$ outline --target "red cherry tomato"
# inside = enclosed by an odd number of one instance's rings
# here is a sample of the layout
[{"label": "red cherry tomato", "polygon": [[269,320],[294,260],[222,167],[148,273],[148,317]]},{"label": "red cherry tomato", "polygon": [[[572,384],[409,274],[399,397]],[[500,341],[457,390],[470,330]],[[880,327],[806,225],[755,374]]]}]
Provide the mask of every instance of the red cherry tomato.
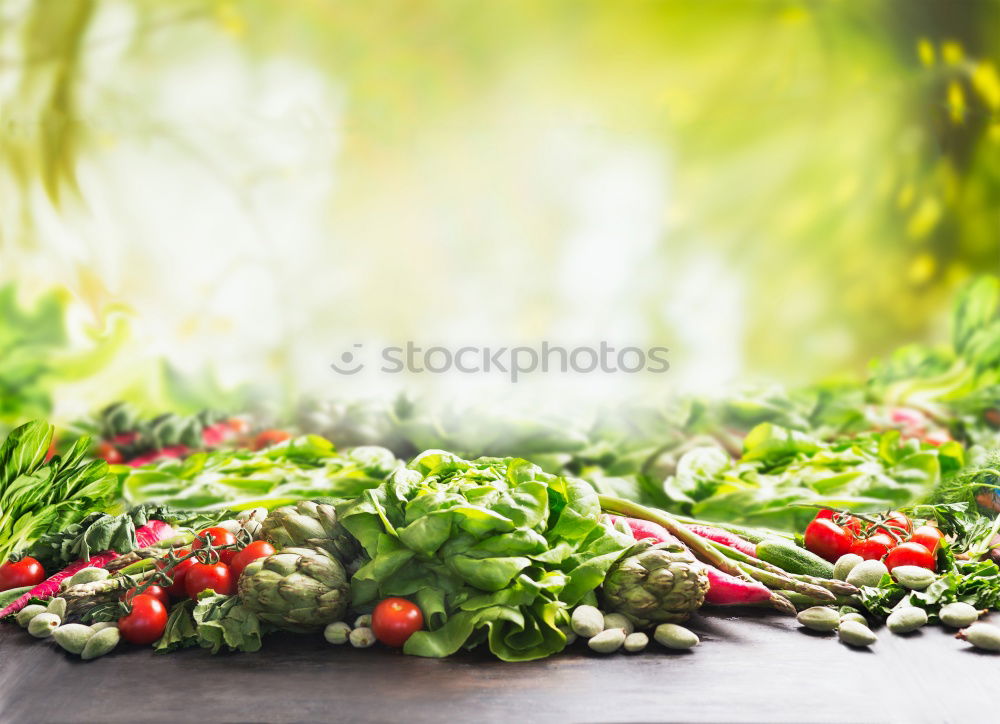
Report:
[{"label": "red cherry tomato", "polygon": [[43,568],[37,560],[31,557],[25,557],[16,562],[6,562],[0,566],[0,591],[29,586],[34,586],[45,580],[45,573]]},{"label": "red cherry tomato", "polygon": [[244,570],[249,564],[255,560],[273,555],[276,551],[270,543],[260,540],[251,543],[235,555],[229,565],[234,582],[238,581]]},{"label": "red cherry tomato", "polygon": [[935,446],[940,446],[952,441],[952,439],[948,431],[943,429],[939,430],[931,430],[923,437],[923,441],[928,444]]},{"label": "red cherry tomato", "polygon": [[906,515],[898,511],[894,511],[886,515],[883,523],[900,534],[908,534],[912,527],[912,523]]},{"label": "red cherry tomato", "polygon": [[98,447],[96,456],[103,459],[110,464],[120,464],[124,462],[124,458],[121,452],[113,445],[107,442],[103,442]]},{"label": "red cherry tomato", "polygon": [[372,614],[372,629],[377,639],[385,645],[398,648],[402,647],[412,634],[423,627],[423,616],[420,608],[413,603],[403,598],[394,597],[384,599],[375,608]]},{"label": "red cherry tomato", "polygon": [[836,514],[836,512],[830,509],[821,509],[815,514],[814,520],[828,519],[832,519]]},{"label": "red cherry tomato", "polygon": [[836,561],[839,557],[848,552],[851,546],[851,536],[831,520],[827,519],[819,519],[811,522],[806,528],[804,535],[805,547],[812,552],[832,562]]},{"label": "red cherry tomato", "polygon": [[944,535],[937,527],[930,525],[921,525],[914,530],[910,540],[913,542],[918,543],[926,547],[931,553],[935,553],[938,547],[944,541]]},{"label": "red cherry tomato", "polygon": [[[193,549],[200,549],[205,547],[203,540],[206,536],[215,547],[226,545],[233,545],[237,542],[235,536],[229,531],[222,527],[210,527],[199,532],[192,546]],[[228,564],[236,554],[237,550],[233,549],[221,550],[217,551],[221,562]]]},{"label": "red cherry tomato", "polygon": [[896,546],[896,541],[886,533],[877,533],[869,537],[857,539],[850,547],[849,552],[859,555],[866,560],[880,560],[891,550]]},{"label": "red cherry tomato", "polygon": [[255,450],[258,450],[278,444],[291,438],[291,434],[287,431],[275,429],[269,429],[261,432],[255,437],[253,446]]},{"label": "red cherry tomato", "polygon": [[[193,558],[189,558],[179,563],[171,570],[166,573],[173,579],[173,583],[165,589],[172,598],[182,598],[186,596],[185,579],[186,575],[189,570],[197,561]],[[183,557],[191,552],[187,549],[179,549],[173,552],[178,557]],[[167,568],[168,564],[166,560],[161,560],[157,565],[158,569],[163,570]]]},{"label": "red cherry tomato", "polygon": [[866,523],[860,519],[853,516],[851,516],[841,524],[846,533],[853,538],[860,537],[866,530]]},{"label": "red cherry tomato", "polygon": [[[170,607],[170,598],[166,589],[158,585],[151,585],[139,595],[148,595],[158,599],[168,610]],[[136,595],[138,587],[129,588],[121,599],[127,603],[131,602]]]},{"label": "red cherry tomato", "polygon": [[193,599],[201,592],[208,589],[214,590],[216,594],[230,595],[235,592],[234,580],[228,566],[222,562],[213,564],[195,563],[188,571],[185,577],[185,589],[189,597]]},{"label": "red cherry tomato", "polygon": [[919,543],[910,541],[901,544],[889,552],[885,559],[885,564],[890,571],[899,566],[910,565],[935,570],[935,557],[927,547]]},{"label": "red cherry tomato", "polygon": [[231,431],[237,435],[245,435],[249,430],[249,424],[246,419],[238,417],[232,417],[225,420],[223,424],[227,425]]},{"label": "red cherry tomato", "polygon": [[150,644],[158,640],[163,634],[168,618],[167,609],[160,600],[151,595],[141,594],[136,596],[131,603],[131,612],[119,619],[118,624],[121,635],[129,642],[142,645]]}]

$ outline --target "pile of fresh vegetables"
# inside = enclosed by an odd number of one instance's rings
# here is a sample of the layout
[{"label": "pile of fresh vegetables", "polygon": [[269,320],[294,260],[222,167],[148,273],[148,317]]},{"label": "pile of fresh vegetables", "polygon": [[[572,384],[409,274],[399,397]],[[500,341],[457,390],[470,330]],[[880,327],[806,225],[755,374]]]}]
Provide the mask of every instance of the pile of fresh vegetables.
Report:
[{"label": "pile of fresh vegetables", "polygon": [[188,647],[253,652],[276,630],[323,636],[332,644],[365,648],[377,643],[413,655],[439,658],[482,647],[506,662],[553,656],[582,640],[596,653],[691,648],[700,642],[683,624],[697,611],[763,609],[796,618],[808,630],[834,632],[849,647],[871,647],[882,624],[894,636],[939,623],[980,649],[1000,651],[1000,628],[979,619],[1000,606],[1000,438],[1000,282],[986,278],[971,286],[958,301],[951,346],[938,349],[910,348],[875,366],[870,380],[791,391],[742,392],[723,400],[672,400],[661,408],[629,407],[588,420],[521,420],[500,415],[439,414],[402,397],[389,406],[304,404],[292,421],[206,413],[142,418],[126,405],[112,404],[53,443],[53,426],[38,420],[12,430],[0,450],[0,616],[84,659],[98,658],[125,642],[166,652]]}]

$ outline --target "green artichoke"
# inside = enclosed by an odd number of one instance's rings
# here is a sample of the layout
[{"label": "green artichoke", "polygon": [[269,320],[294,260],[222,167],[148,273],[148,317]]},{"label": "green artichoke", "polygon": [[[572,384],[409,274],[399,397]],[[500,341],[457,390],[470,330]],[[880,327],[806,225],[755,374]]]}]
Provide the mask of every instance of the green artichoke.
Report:
[{"label": "green artichoke", "polygon": [[648,542],[641,542],[629,550],[608,572],[602,590],[603,602],[606,610],[623,614],[640,626],[652,623],[681,622],[702,605],[710,583],[704,567],[680,544],[663,544],[653,545]]},{"label": "green artichoke", "polygon": [[286,630],[304,632],[317,630],[332,622],[342,619],[348,607],[350,596],[349,580],[343,565],[325,549],[292,547],[281,550],[273,555],[253,562],[245,568],[238,585],[239,595],[244,605],[261,619]]},{"label": "green artichoke", "polygon": [[293,547],[308,547],[324,549],[333,555],[352,573],[360,566],[359,557],[362,552],[359,542],[338,522],[334,506],[310,501],[302,501],[295,505],[276,508],[262,521],[261,536],[278,549]]}]

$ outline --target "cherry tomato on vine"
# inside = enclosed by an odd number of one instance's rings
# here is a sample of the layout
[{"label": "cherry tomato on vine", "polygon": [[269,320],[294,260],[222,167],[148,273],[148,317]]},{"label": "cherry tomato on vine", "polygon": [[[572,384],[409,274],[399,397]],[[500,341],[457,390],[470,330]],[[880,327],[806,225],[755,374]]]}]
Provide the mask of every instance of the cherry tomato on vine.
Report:
[{"label": "cherry tomato on vine", "polygon": [[896,542],[892,537],[885,533],[877,533],[869,537],[857,539],[852,544],[848,552],[857,554],[866,560],[880,560],[891,550],[896,546]]},{"label": "cherry tomato on vine", "polygon": [[886,515],[883,522],[886,526],[891,528],[900,534],[908,534],[912,527],[912,523],[906,515],[898,511],[894,511]]},{"label": "cherry tomato on vine", "polygon": [[234,579],[229,568],[226,564],[220,562],[213,564],[195,563],[187,572],[185,579],[185,588],[188,596],[193,599],[201,592],[208,589],[214,590],[216,594],[229,595],[235,593]]},{"label": "cherry tomato on vine", "polygon": [[398,648],[402,647],[412,634],[423,627],[423,614],[418,606],[404,598],[392,597],[383,600],[375,608],[372,614],[372,629],[377,639],[385,645]]},{"label": "cherry tomato on vine", "polygon": [[163,635],[168,617],[167,610],[161,601],[151,595],[139,594],[132,600],[130,613],[120,618],[118,622],[118,626],[122,637],[131,643],[143,645],[155,642]]},{"label": "cherry tomato on vine", "polygon": [[816,554],[832,562],[836,561],[839,557],[848,552],[852,543],[852,537],[830,519],[819,519],[811,522],[806,528],[804,534],[804,542],[807,549]]},{"label": "cherry tomato on vine", "polygon": [[45,573],[43,567],[35,558],[25,557],[16,562],[6,562],[0,566],[0,591],[29,586],[34,586],[45,580]]},{"label": "cherry tomato on vine", "polygon": [[[148,595],[158,599],[169,611],[170,605],[170,598],[166,589],[158,585],[151,585],[139,595]],[[138,587],[132,587],[123,595],[122,600],[129,604],[137,594]]]},{"label": "cherry tomato on vine", "polygon": [[917,566],[931,570],[935,570],[936,561],[931,551],[925,545],[910,541],[901,544],[889,552],[885,559],[885,564],[890,571],[897,567],[906,565]]},{"label": "cherry tomato on vine", "polygon": [[[171,570],[166,573],[173,579],[173,583],[166,588],[168,594],[174,598],[182,598],[186,596],[185,579],[186,575],[189,570],[197,561],[193,558],[189,558],[179,563]],[[175,557],[182,557],[189,554],[191,550],[185,549],[179,549],[174,551]],[[157,568],[161,570],[168,568],[169,564],[165,559],[157,563]]]},{"label": "cherry tomato on vine", "polygon": [[910,540],[925,546],[931,553],[935,553],[938,547],[944,541],[944,535],[937,527],[929,525],[921,525],[914,530]]},{"label": "cherry tomato on vine", "polygon": [[291,438],[291,434],[287,431],[275,429],[269,429],[261,432],[255,437],[253,447],[256,451],[285,441]]},{"label": "cherry tomato on vine", "polygon": [[228,426],[231,431],[237,435],[245,435],[249,430],[249,424],[246,419],[238,417],[233,417],[224,421],[224,424]]},{"label": "cherry tomato on vine", "polygon": [[859,518],[852,516],[842,523],[842,527],[852,538],[856,538],[862,535],[867,530],[867,524]]},{"label": "cherry tomato on vine", "polygon": [[234,582],[238,581],[244,570],[249,564],[255,560],[273,555],[276,551],[270,543],[260,540],[251,543],[235,555],[230,563],[230,568]]},{"label": "cherry tomato on vine", "polygon": [[124,458],[121,452],[113,445],[107,442],[103,442],[98,447],[96,457],[101,458],[110,464],[120,464],[124,462]]},{"label": "cherry tomato on vine", "polygon": [[[202,539],[206,537],[210,540],[211,544],[216,547],[226,545],[232,545],[236,543],[236,538],[230,531],[225,528],[217,526],[205,529],[199,532],[192,546],[193,549],[200,549],[206,547]],[[220,562],[228,564],[232,560],[237,551],[235,549],[217,550]]]}]

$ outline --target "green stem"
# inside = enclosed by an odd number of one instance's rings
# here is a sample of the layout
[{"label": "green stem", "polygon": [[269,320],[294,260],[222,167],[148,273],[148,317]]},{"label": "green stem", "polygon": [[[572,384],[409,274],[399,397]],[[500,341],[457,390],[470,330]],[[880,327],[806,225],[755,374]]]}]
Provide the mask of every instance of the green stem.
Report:
[{"label": "green stem", "polygon": [[[773,564],[766,562],[720,543],[714,542],[715,547],[729,557],[740,562],[777,575],[782,576],[790,580],[812,585],[839,595],[853,595],[858,593],[858,589],[852,585],[836,579],[828,579],[788,572]],[[797,590],[795,586],[784,586],[793,590]]]},{"label": "green stem", "polygon": [[785,591],[772,591],[769,601],[769,606],[785,614],[795,616],[797,611],[795,604],[790,599]]},{"label": "green stem", "polygon": [[152,569],[156,566],[156,559],[149,558],[137,561],[123,568],[116,572],[116,575],[134,575],[143,573]]},{"label": "green stem", "polygon": [[599,495],[601,507],[606,512],[649,521],[660,525],[686,545],[696,557],[720,570],[743,580],[748,580],[747,574],[720,552],[716,551],[707,541],[691,531],[671,515],[663,511],[646,507],[631,501],[604,495]]},{"label": "green stem", "polygon": [[824,588],[790,578],[785,575],[781,575],[740,562],[739,567],[751,577],[770,588],[782,590],[787,589],[820,600],[831,602],[835,600],[836,596]]}]

